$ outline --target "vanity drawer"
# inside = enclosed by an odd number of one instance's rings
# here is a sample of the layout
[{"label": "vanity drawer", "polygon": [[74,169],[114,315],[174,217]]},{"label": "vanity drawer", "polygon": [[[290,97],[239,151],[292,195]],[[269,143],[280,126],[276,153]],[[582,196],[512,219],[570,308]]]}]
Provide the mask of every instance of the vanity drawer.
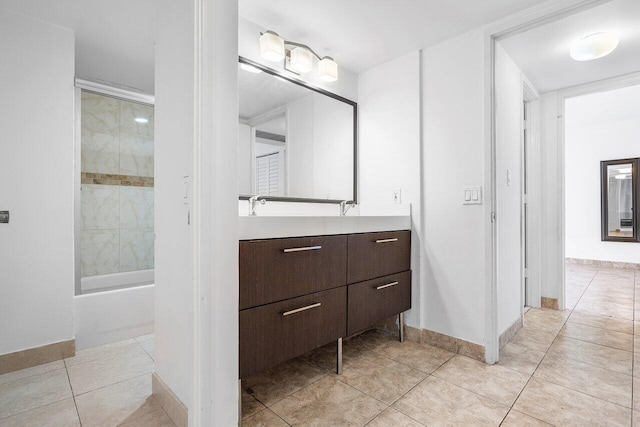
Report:
[{"label": "vanity drawer", "polygon": [[347,236],[323,236],[315,237],[262,240],[258,241],[241,241],[239,245],[239,288],[240,310],[324,290],[335,288],[346,284]]},{"label": "vanity drawer", "polygon": [[239,328],[240,378],[245,378],[250,375],[278,364],[345,336],[346,329],[347,297],[347,287],[343,287],[241,311],[239,315]]},{"label": "vanity drawer", "polygon": [[411,309],[411,270],[391,275],[348,286],[348,327],[347,331],[348,337],[373,325],[378,321]]},{"label": "vanity drawer", "polygon": [[348,283],[355,283],[404,271],[410,269],[411,254],[410,231],[387,232],[356,234],[348,235]]}]

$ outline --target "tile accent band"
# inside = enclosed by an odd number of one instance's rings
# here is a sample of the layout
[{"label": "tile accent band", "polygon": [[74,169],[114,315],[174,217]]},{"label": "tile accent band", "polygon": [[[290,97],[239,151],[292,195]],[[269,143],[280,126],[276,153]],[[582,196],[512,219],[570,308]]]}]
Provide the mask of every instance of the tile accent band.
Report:
[{"label": "tile accent band", "polygon": [[110,185],[121,186],[154,187],[154,178],[152,177],[131,176],[127,175],[93,173],[87,172],[81,172],[81,183],[84,184]]},{"label": "tile accent band", "polygon": [[74,356],[75,354],[75,339],[71,339],[42,346],[6,354],[0,356],[0,375],[28,368]]}]

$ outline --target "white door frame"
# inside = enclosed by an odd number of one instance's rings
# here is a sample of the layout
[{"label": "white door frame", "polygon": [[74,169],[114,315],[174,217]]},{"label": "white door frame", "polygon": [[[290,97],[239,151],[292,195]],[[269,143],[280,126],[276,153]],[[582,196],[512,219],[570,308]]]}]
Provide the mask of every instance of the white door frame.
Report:
[{"label": "white door frame", "polygon": [[496,117],[495,71],[496,57],[496,43],[500,40],[599,5],[607,3],[612,0],[551,0],[506,18],[493,24],[485,30],[484,42],[485,50],[485,158],[485,182],[490,184],[485,193],[487,202],[484,207],[485,223],[492,233],[486,233],[485,244],[485,293],[486,297],[485,310],[485,361],[490,364],[496,363],[499,358],[499,334],[497,322],[497,245],[496,206]]},{"label": "white door frame", "polygon": [[[522,263],[523,269],[522,282],[523,290],[522,307],[527,302],[529,307],[539,308],[541,304],[541,242],[542,236],[541,217],[542,213],[541,206],[541,158],[540,135],[539,95],[532,84],[523,75],[522,79],[523,91],[523,108],[527,110],[528,132],[526,136],[524,125],[522,129],[523,159],[522,177],[523,187],[526,179],[527,189],[526,197],[527,213],[525,217],[524,200],[522,210],[522,232],[526,236],[523,242],[525,246],[522,251]],[[525,247],[526,249],[528,269],[526,275],[527,288],[525,296]],[[524,137],[527,137],[527,146],[524,145]]]},{"label": "white door frame", "polygon": [[559,183],[558,198],[558,213],[557,211],[558,229],[557,243],[559,250],[559,256],[556,262],[557,281],[560,285],[558,296],[558,304],[560,311],[565,309],[565,230],[565,112],[566,100],[570,98],[627,87],[631,86],[640,85],[640,72],[638,72],[560,90],[557,92],[557,138],[558,144],[557,151],[558,155],[557,168],[557,178]]},{"label": "white door frame", "polygon": [[193,11],[193,64],[184,64],[193,67],[194,75],[193,160],[193,202],[191,211],[193,264],[193,333],[192,404],[188,412],[190,426],[235,425],[239,422],[238,405],[239,388],[238,379],[238,156],[236,143],[238,135],[237,67],[238,3],[232,0],[191,0]]}]

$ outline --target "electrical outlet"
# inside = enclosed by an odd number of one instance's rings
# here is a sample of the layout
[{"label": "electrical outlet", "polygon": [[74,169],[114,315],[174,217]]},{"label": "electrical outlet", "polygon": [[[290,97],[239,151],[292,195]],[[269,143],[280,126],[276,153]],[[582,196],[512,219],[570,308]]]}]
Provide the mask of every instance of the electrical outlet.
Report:
[{"label": "electrical outlet", "polygon": [[401,189],[394,189],[393,191],[392,189],[393,199],[393,203],[398,204],[402,203],[401,202]]}]

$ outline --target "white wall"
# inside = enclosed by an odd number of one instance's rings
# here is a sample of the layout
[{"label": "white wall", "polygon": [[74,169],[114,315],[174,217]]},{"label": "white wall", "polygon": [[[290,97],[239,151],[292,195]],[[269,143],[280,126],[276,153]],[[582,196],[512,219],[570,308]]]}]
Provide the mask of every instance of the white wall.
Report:
[{"label": "white wall", "polygon": [[[293,78],[302,80],[312,85],[326,90],[351,100],[357,101],[358,91],[358,75],[342,67],[339,68],[339,79],[335,82],[325,82],[316,77],[317,69],[315,66],[313,71],[301,77],[296,74],[284,70],[283,62],[278,63],[265,60],[260,56],[259,41],[260,33],[269,29],[241,17],[239,20],[239,32],[238,30],[239,42],[238,51],[239,55],[285,74]],[[286,38],[286,34],[281,35]]]},{"label": "white wall", "polygon": [[542,247],[541,292],[542,297],[559,299],[562,285],[559,281],[560,274],[559,267],[563,265],[557,261],[562,256],[560,242],[560,225],[558,219],[558,201],[562,183],[558,176],[558,92],[552,92],[541,95],[540,100],[541,122],[541,173],[542,181],[541,185],[542,233]]},{"label": "white wall", "polygon": [[523,93],[523,80],[521,71],[506,52],[500,43],[496,44],[496,65],[495,69],[496,81],[495,91],[496,95],[496,178],[497,222],[497,288],[498,334],[502,333],[507,329],[521,316],[523,307],[522,290],[521,228],[522,176],[521,157],[522,151]]},{"label": "white wall", "polygon": [[475,30],[422,51],[422,154],[423,168],[422,181],[424,234],[421,242],[424,253],[421,274],[424,291],[420,296],[423,306],[423,327],[441,333],[483,345],[485,337],[485,240],[490,230],[484,226],[488,223],[483,205],[462,205],[463,186],[485,185],[485,125],[484,30]]},{"label": "white wall", "polygon": [[[193,159],[194,56],[193,51],[193,11],[191,2],[176,3],[168,0],[159,2],[156,54],[155,153],[155,230],[156,236],[155,295],[155,349],[156,372],[188,408],[192,408],[193,336],[193,316],[194,308],[192,230],[188,222],[189,205],[184,204],[185,185],[184,176],[193,177],[192,165]],[[190,185],[189,194],[193,191]]]},{"label": "white wall", "polygon": [[363,72],[359,77],[359,203],[366,205],[386,204],[393,203],[392,189],[401,189],[402,203],[411,203],[412,217],[412,309],[407,313],[405,320],[408,325],[421,328],[421,297],[424,285],[421,281],[420,271],[421,233],[421,203],[420,114],[420,53],[416,51],[402,57]]},{"label": "white wall", "polygon": [[0,147],[0,210],[10,210],[10,224],[0,224],[0,353],[4,354],[73,338],[72,304],[74,291],[73,221],[74,157],[73,135],[74,131],[74,36],[70,31],[0,9],[0,93]]},{"label": "white wall", "polygon": [[637,104],[640,97],[640,85],[567,99],[565,108],[565,257],[571,258],[640,263],[640,244],[621,242],[601,242],[601,198],[600,161],[640,157],[640,143],[637,138],[640,133],[640,109]]}]

